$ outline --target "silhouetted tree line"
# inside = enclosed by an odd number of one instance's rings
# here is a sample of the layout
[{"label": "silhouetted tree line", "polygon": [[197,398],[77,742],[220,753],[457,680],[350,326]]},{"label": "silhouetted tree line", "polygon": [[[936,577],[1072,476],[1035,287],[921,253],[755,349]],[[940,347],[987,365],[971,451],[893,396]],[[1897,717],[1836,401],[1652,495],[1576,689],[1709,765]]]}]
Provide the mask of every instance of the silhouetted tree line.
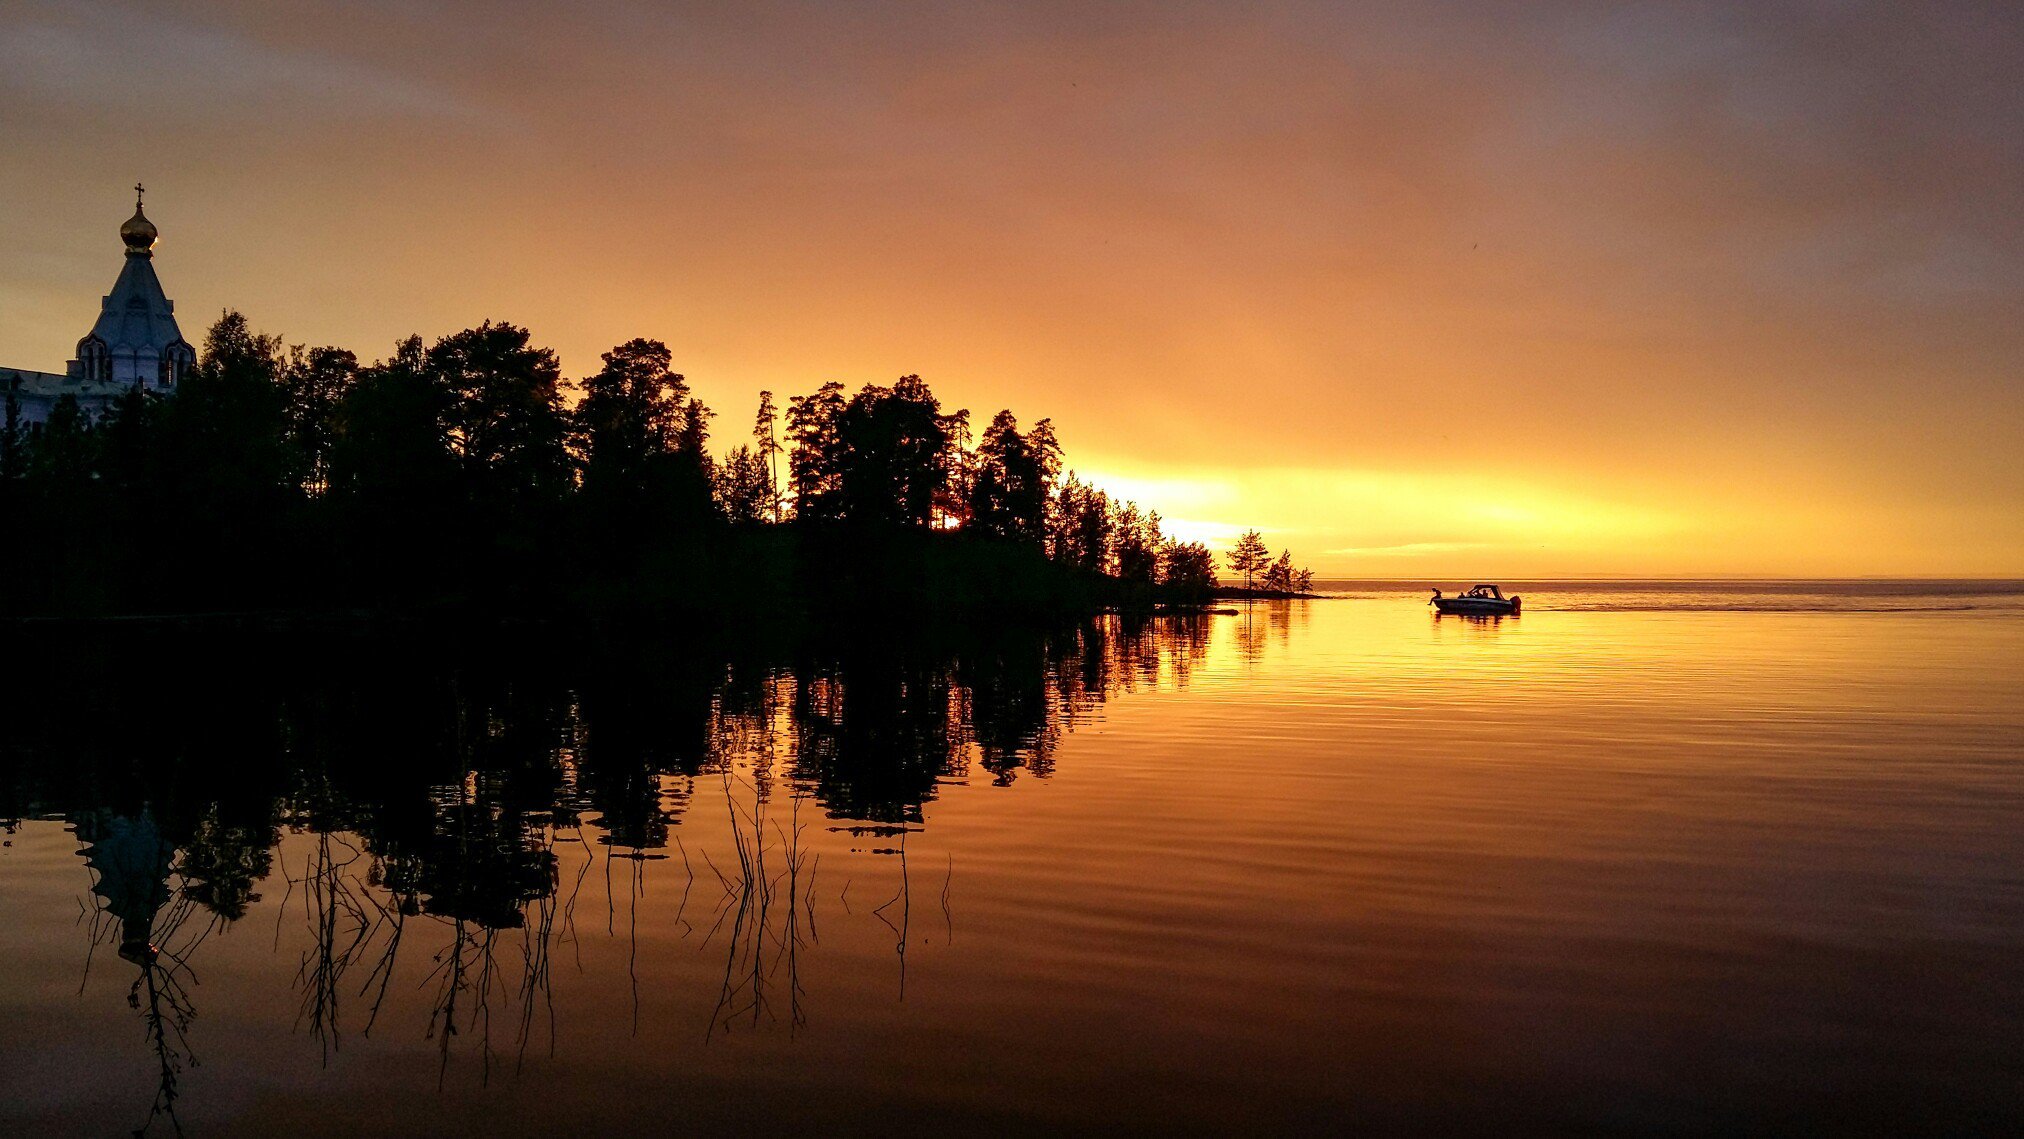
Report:
[{"label": "silhouetted tree line", "polygon": [[[514,598],[572,579],[613,580],[623,589],[656,579],[713,591],[785,584],[783,544],[756,534],[821,535],[813,562],[832,577],[873,549],[888,554],[852,587],[955,565],[971,584],[1039,577],[1095,604],[1200,601],[1216,586],[1215,558],[1206,547],[1163,535],[1159,513],[1115,500],[1067,473],[1050,420],[1025,427],[1007,410],[973,435],[967,410],[947,411],[918,375],[848,393],[836,382],[788,400],[783,420],[771,392],[762,392],[751,439],[716,460],[709,451],[712,411],[693,395],[661,342],[635,339],[604,353],[600,369],[574,383],[522,327],[491,322],[426,343],[412,336],[372,364],[343,349],[287,347],[229,311],[210,329],[200,361],[171,397],[134,390],[95,422],[67,396],[37,432],[24,430],[12,391],[0,431],[0,520],[18,540],[0,571],[17,608],[162,609],[297,602],[375,604],[420,596]],[[1304,589],[1301,573],[1240,545],[1232,568],[1277,590]]]}]

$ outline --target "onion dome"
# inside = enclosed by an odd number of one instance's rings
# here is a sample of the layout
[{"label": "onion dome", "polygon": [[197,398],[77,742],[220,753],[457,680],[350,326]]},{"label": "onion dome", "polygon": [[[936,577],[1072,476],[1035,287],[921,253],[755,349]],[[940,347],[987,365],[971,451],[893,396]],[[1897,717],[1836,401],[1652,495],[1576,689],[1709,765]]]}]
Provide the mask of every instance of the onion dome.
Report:
[{"label": "onion dome", "polygon": [[158,238],[158,228],[143,214],[141,202],[142,186],[136,184],[136,211],[132,218],[121,226],[120,235],[129,256],[151,256],[151,251]]}]

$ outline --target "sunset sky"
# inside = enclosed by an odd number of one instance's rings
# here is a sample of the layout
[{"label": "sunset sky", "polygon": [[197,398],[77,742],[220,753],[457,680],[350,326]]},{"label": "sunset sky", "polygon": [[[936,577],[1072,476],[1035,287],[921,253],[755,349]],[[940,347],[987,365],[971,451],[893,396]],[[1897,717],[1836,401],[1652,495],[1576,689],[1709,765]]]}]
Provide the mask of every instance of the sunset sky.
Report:
[{"label": "sunset sky", "polygon": [[60,371],[112,281],[137,178],[162,236],[155,263],[193,341],[226,305],[292,342],[341,345],[375,358],[410,331],[433,337],[491,318],[526,324],[580,376],[613,344],[639,335],[666,340],[730,446],[744,438],[760,388],[787,395],[920,373],[951,406],[1052,418],[1076,470],[1217,545],[1252,525],[1326,576],[2024,575],[2024,11],[2015,4],[1705,3],[801,4],[97,3],[0,0],[0,365]]}]

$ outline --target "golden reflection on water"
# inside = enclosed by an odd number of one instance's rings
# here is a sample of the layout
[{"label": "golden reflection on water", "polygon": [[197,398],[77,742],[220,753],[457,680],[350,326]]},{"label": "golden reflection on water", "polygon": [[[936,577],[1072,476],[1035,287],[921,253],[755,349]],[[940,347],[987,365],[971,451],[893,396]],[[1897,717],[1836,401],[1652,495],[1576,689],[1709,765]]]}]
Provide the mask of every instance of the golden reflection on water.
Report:
[{"label": "golden reflection on water", "polygon": [[[107,875],[78,846],[173,809],[116,800],[17,825],[1,863],[0,1124],[88,1131],[140,1123],[177,1047],[202,1061],[177,1069],[178,1119],[213,1130],[619,1130],[645,1116],[705,1126],[923,1130],[945,1118],[976,1125],[1261,1128],[1339,1125],[1630,1127],[1990,1125],[2020,1111],[2013,1046],[2023,1019],[2024,614],[2010,608],[1872,613],[1597,607],[1528,590],[1525,616],[1488,622],[1435,617],[1409,592],[1269,605],[1129,635],[986,644],[951,662],[741,664],[679,696],[581,684],[533,761],[366,801],[367,788],[300,784],[288,795],[278,845],[233,922],[189,899],[219,882],[180,842],[148,962],[123,958]],[[183,986],[198,1014],[164,1046],[148,1021],[151,973]],[[619,753],[661,756],[644,768],[600,766]],[[525,786],[550,764],[558,791]]]}]

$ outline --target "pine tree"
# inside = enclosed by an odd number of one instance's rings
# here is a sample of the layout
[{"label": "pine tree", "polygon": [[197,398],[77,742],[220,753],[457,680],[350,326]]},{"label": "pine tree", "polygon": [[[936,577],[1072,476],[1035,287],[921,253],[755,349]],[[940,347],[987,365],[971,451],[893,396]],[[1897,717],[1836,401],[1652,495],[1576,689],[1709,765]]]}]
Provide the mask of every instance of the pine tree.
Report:
[{"label": "pine tree", "polygon": [[691,397],[685,379],[671,370],[671,352],[658,341],[634,339],[602,355],[603,367],[580,383],[584,395],[573,412],[573,433],[581,470],[580,499],[594,529],[615,536],[620,532],[639,533],[677,518],[691,521],[707,512],[711,490],[707,460],[699,433],[706,434],[707,409]]},{"label": "pine tree", "polygon": [[1058,488],[1050,514],[1049,554],[1055,560],[1087,570],[1103,572],[1111,553],[1113,526],[1111,502],[1104,492],[1082,482],[1071,472]]},{"label": "pine tree", "polygon": [[1270,566],[1265,573],[1264,584],[1267,589],[1285,592],[1292,592],[1295,571],[1291,561],[1290,550],[1283,550],[1279,559]]},{"label": "pine tree", "polygon": [[766,522],[773,506],[769,473],[765,464],[752,448],[741,445],[724,458],[716,467],[714,488],[719,511],[729,522],[743,524]]},{"label": "pine tree", "polygon": [[916,374],[902,377],[890,388],[868,384],[846,403],[837,427],[840,446],[839,486],[842,517],[861,526],[927,528],[933,525],[939,504],[944,502],[956,463],[948,421],[928,386]]},{"label": "pine tree", "polygon": [[1022,435],[1010,410],[999,411],[984,432],[976,454],[977,467],[971,489],[969,517],[971,526],[980,534],[1042,547],[1048,536],[1054,481],[1059,470],[1060,452],[1049,420],[1042,420]]},{"label": "pine tree", "polygon": [[1269,551],[1257,530],[1251,530],[1244,534],[1229,554],[1229,564],[1233,573],[1241,574],[1244,578],[1246,590],[1252,588],[1255,576],[1264,571],[1269,564]]},{"label": "pine tree", "polygon": [[1149,585],[1158,580],[1161,537],[1157,514],[1142,514],[1134,501],[1114,505],[1110,523],[1113,572],[1121,580],[1134,585]]},{"label": "pine tree", "polygon": [[1161,583],[1172,593],[1184,599],[1200,599],[1209,596],[1216,584],[1214,555],[1201,543],[1185,543],[1169,542],[1163,552]]},{"label": "pine tree", "polygon": [[772,391],[762,389],[754,429],[754,436],[758,457],[766,470],[765,506],[776,524],[781,521],[781,502],[777,465],[777,457],[783,449],[778,440],[776,429],[778,415]]},{"label": "pine tree", "polygon": [[794,493],[795,518],[800,521],[827,522],[839,519],[841,512],[840,488],[843,451],[838,429],[846,403],[841,383],[827,382],[811,395],[791,397],[786,418],[787,434],[795,446],[789,456],[790,478]]}]

